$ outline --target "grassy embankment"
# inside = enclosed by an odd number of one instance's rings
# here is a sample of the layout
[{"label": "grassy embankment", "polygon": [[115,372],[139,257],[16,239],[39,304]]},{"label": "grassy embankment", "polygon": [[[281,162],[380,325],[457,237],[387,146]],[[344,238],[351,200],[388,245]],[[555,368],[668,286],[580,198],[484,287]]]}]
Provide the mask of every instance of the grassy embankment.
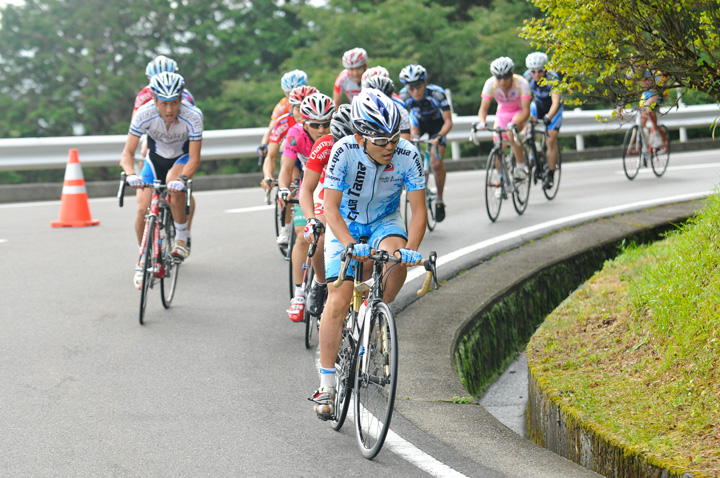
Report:
[{"label": "grassy embankment", "polygon": [[700,476],[720,477],[720,195],[708,199],[703,213],[662,241],[646,246],[630,246],[550,315],[528,346],[528,359],[537,377],[545,377],[551,387],[562,397],[563,407],[573,409],[584,422],[610,436],[625,449],[645,453],[656,463]]}]

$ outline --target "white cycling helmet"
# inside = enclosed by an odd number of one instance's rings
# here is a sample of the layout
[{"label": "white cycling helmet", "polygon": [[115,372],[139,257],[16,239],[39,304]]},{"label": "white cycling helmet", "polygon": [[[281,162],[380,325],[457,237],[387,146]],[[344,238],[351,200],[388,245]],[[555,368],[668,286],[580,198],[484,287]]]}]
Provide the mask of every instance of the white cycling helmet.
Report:
[{"label": "white cycling helmet", "polygon": [[492,62],[490,66],[491,73],[497,76],[501,76],[506,74],[512,72],[514,68],[514,64],[512,59],[508,57],[499,57]]},{"label": "white cycling helmet", "polygon": [[389,98],[379,90],[370,88],[366,88],[353,98],[352,103],[351,115],[355,131],[361,135],[393,136],[399,131],[400,123],[400,113],[394,101]]},{"label": "white cycling helmet", "polygon": [[351,116],[351,105],[347,104],[341,104],[338,108],[333,116],[330,125],[330,132],[336,142],[346,136],[354,134],[353,122]]},{"label": "white cycling helmet", "polygon": [[168,72],[177,73],[178,70],[177,63],[173,60],[163,55],[159,55],[148,63],[145,72],[149,82],[152,77],[159,73]]},{"label": "white cycling helmet", "polygon": [[526,58],[526,67],[530,70],[543,70],[548,61],[548,57],[545,53],[541,52],[534,52],[529,54]]},{"label": "white cycling helmet", "polygon": [[296,69],[286,73],[282,76],[281,81],[281,87],[284,92],[288,93],[294,88],[300,86],[308,84],[308,79],[307,75],[304,71]]},{"label": "white cycling helmet", "polygon": [[335,112],[335,108],[333,100],[328,96],[318,92],[308,96],[303,99],[300,108],[301,115],[305,120],[322,122],[331,120],[332,117]]},{"label": "white cycling helmet", "polygon": [[293,88],[289,95],[288,100],[289,103],[294,106],[299,106],[305,98],[309,96],[318,92],[316,88],[308,85],[303,85]]},{"label": "white cycling helmet", "polygon": [[376,75],[362,81],[362,88],[373,88],[377,89],[381,91],[387,96],[391,98],[394,92],[394,85],[392,81],[389,77],[379,76],[381,75]]},{"label": "white cycling helmet", "polygon": [[378,75],[390,78],[389,73],[387,69],[381,66],[376,66],[367,69],[363,74],[361,80],[362,85],[365,86],[365,81],[371,77]]},{"label": "white cycling helmet", "polygon": [[152,77],[150,81],[150,88],[154,96],[161,101],[170,101],[175,99],[181,97],[184,87],[184,80],[182,76],[177,73],[169,72],[161,72]]},{"label": "white cycling helmet", "polygon": [[409,64],[400,71],[399,77],[400,81],[404,84],[425,80],[427,73],[426,69],[422,65],[416,64]]},{"label": "white cycling helmet", "polygon": [[366,51],[362,48],[354,48],[347,51],[343,54],[342,61],[344,68],[356,68],[367,64],[368,56]]}]

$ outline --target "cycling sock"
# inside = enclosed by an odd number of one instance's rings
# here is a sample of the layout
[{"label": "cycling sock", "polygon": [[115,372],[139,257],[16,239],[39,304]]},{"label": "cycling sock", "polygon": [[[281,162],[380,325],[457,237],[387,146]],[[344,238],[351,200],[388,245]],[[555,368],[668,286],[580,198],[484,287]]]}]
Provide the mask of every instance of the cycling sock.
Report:
[{"label": "cycling sock", "polygon": [[187,241],[188,236],[187,223],[180,224],[176,222],[174,222],[175,227],[176,231],[176,241]]},{"label": "cycling sock", "polygon": [[320,368],[321,380],[321,385],[320,383],[321,388],[326,387],[336,387],[336,373],[334,368],[330,369],[331,368]]},{"label": "cycling sock", "polygon": [[302,285],[297,285],[296,283],[295,287],[294,296],[297,297],[304,297],[304,291],[302,287]]}]

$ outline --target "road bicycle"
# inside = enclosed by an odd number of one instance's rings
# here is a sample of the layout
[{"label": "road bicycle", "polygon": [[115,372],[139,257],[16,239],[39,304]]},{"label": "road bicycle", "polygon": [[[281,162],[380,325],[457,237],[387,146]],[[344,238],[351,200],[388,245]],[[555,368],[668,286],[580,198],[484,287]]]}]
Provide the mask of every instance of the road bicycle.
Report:
[{"label": "road bicycle", "polygon": [[[440,155],[436,146],[431,144],[430,140],[424,137],[412,139],[417,148],[423,160],[423,170],[425,177],[425,196],[427,212],[427,227],[429,231],[433,231],[437,222],[435,218],[435,208],[437,201],[437,187],[434,173],[430,165],[431,150],[435,152],[436,158],[440,160]],[[407,195],[407,190],[403,195],[403,205],[402,207],[406,230],[408,230],[411,216],[411,210]]]},{"label": "road bicycle", "polygon": [[[341,342],[336,362],[336,383],[335,414],[331,421],[331,426],[335,431],[340,430],[347,416],[351,396],[354,390],[354,409],[356,437],[361,452],[365,458],[372,459],[378,454],[383,445],[389,429],[392,416],[397,384],[398,356],[397,335],[394,316],[389,307],[382,299],[385,280],[392,267],[385,271],[385,264],[401,262],[395,256],[380,249],[368,257],[373,263],[372,277],[366,281],[362,281],[362,263],[356,263],[353,294],[350,308],[344,322]],[[420,297],[426,294],[433,282],[437,289],[436,261],[438,257],[434,251],[422,263],[426,270],[423,286],[416,294]],[[339,287],[345,279],[354,245],[350,244],[341,255],[341,272],[334,286]]]},{"label": "road bicycle", "polygon": [[[144,315],[147,303],[148,290],[153,288],[158,282],[160,287],[162,306],[167,310],[170,306],[175,294],[181,261],[172,256],[172,251],[175,234],[175,229],[166,186],[160,180],[156,180],[151,184],[146,182],[143,187],[152,188],[153,192],[146,216],[145,225],[141,243],[141,252],[137,267],[140,267],[143,273],[142,277],[139,316],[140,325],[144,324]],[[118,194],[119,206],[124,207],[124,192],[126,184],[126,174],[122,172]],[[189,214],[192,189],[192,180],[188,178],[185,211]]]},{"label": "road bicycle", "polygon": [[319,332],[320,320],[322,313],[323,307],[319,307],[317,315],[313,315],[310,311],[313,306],[313,300],[316,299],[312,294],[312,290],[313,280],[315,276],[314,272],[314,268],[312,264],[312,258],[316,251],[318,241],[324,230],[324,225],[321,229],[316,226],[313,232],[315,241],[309,245],[308,252],[305,263],[303,265],[303,278],[302,285],[305,295],[306,301],[304,313],[305,331],[305,346],[308,350],[313,344],[312,338],[315,333]]},{"label": "road bicycle", "polygon": [[656,132],[660,137],[653,139],[646,125],[649,113],[643,109],[640,115],[636,115],[636,124],[626,132],[623,144],[623,167],[626,177],[630,180],[634,179],[637,175],[641,166],[648,167],[648,162],[654,174],[658,177],[662,176],[667,168],[670,156],[670,136],[667,127],[663,125],[658,125]]},{"label": "road bicycle", "polygon": [[[508,199],[508,194],[512,196],[514,208],[519,215],[523,214],[528,204],[530,188],[530,176],[523,168],[519,166],[509,144],[503,144],[502,135],[508,131],[497,128],[488,128],[493,134],[494,146],[488,157],[485,170],[486,174],[485,188],[486,210],[491,221],[495,222],[499,214],[503,199]],[[470,140],[479,146],[477,135],[477,124],[474,124],[471,130]],[[522,144],[516,127],[513,127],[512,133],[517,144]]]},{"label": "road bicycle", "polygon": [[[523,141],[524,149],[531,173],[533,184],[540,182],[542,187],[545,178],[549,171],[549,166],[547,158],[547,128],[537,129],[537,119],[531,117],[528,128],[528,133]],[[556,161],[553,186],[548,189],[542,188],[543,193],[548,200],[552,200],[557,194],[559,187],[561,176],[562,155],[558,146],[557,150],[558,156]]]}]

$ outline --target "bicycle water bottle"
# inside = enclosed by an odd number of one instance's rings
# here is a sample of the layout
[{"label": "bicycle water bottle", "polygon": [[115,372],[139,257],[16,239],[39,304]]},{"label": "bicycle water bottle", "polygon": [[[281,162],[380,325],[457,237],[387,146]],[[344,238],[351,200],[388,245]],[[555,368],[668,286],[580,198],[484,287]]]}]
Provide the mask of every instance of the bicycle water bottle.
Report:
[{"label": "bicycle water bottle", "polygon": [[353,338],[357,341],[359,338],[359,330],[363,327],[364,319],[367,308],[366,304],[367,300],[363,300],[360,306],[357,316],[357,327],[353,331]]}]

